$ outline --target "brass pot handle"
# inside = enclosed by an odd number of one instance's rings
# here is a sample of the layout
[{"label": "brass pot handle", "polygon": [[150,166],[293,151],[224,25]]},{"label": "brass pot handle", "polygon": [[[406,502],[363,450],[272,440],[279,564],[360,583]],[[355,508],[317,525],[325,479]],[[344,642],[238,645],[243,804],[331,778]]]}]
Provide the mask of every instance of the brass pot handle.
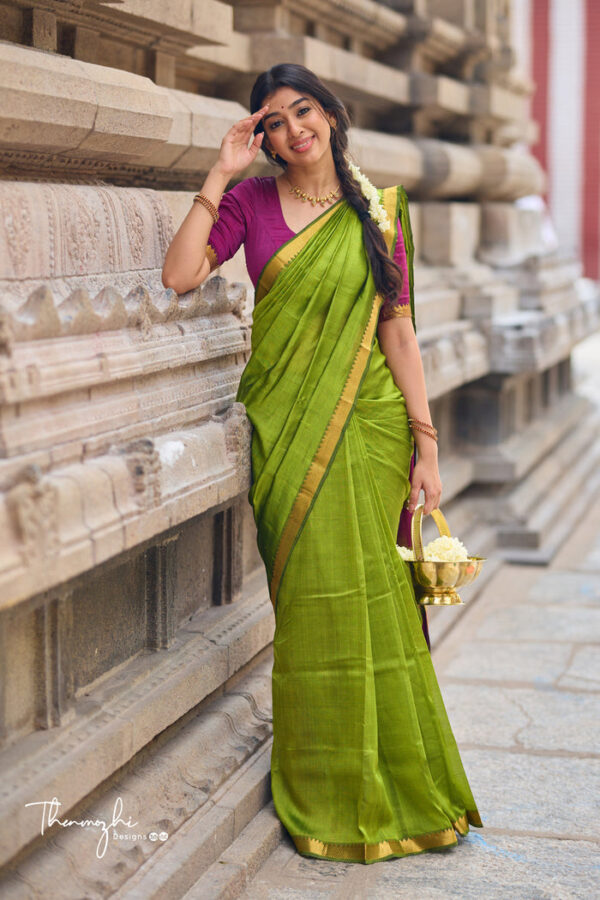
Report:
[{"label": "brass pot handle", "polygon": [[[422,520],[424,503],[420,503],[415,507],[411,525],[411,532],[412,542],[415,560],[424,561],[422,537]],[[451,537],[451,533],[445,517],[439,508],[435,508],[430,512],[438,528],[440,535]]]}]

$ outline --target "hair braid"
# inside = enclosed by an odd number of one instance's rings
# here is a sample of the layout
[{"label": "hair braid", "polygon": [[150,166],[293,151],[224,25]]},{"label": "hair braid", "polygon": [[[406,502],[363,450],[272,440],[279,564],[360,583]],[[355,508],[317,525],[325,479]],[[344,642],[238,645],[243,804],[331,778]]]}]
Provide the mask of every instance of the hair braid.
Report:
[{"label": "hair braid", "polygon": [[[325,112],[333,115],[337,121],[331,132],[331,148],[337,175],[345,198],[361,216],[370,209],[368,202],[362,193],[360,185],[354,178],[349,168],[346,156],[350,119],[343,103],[311,70],[299,64],[283,63],[274,66],[259,75],[252,89],[249,108],[253,114],[262,107],[265,98],[280,87],[291,87],[315,98]],[[365,248],[370,265],[376,289],[385,298],[395,299],[403,289],[403,272],[390,256],[384,237],[376,222],[367,215],[362,222]],[[287,162],[277,155],[275,161],[283,170],[287,168]],[[269,162],[273,162],[263,140],[262,149]],[[260,133],[264,128],[262,121],[255,126],[254,134]]]},{"label": "hair braid", "polygon": [[[390,258],[384,237],[376,222],[369,215],[362,221],[365,248],[368,256],[377,290],[385,298],[398,296],[403,287],[403,273],[394,260]],[[344,145],[347,141],[346,133],[337,128],[332,132],[331,147],[337,174],[345,196],[348,201],[358,213],[369,212],[369,203],[362,193],[359,184],[354,178],[348,166]]]}]

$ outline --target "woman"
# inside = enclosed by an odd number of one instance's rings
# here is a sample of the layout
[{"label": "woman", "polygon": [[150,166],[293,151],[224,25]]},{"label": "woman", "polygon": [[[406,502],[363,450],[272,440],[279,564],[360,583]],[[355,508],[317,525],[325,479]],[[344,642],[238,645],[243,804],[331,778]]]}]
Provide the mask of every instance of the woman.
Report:
[{"label": "woman", "polygon": [[[422,487],[425,494],[424,515],[438,506],[441,493],[435,430],[431,424],[422,364],[415,335],[412,287],[412,245],[406,196],[400,185],[377,192],[347,158],[348,115],[343,105],[313,73],[300,65],[281,64],[259,75],[251,94],[252,115],[235,124],[224,137],[218,159],[167,252],[162,282],[182,293],[196,286],[244,243],[248,270],[256,287],[251,356],[241,377],[237,397],[244,404],[253,427],[251,501],[275,614],[271,783],[275,810],[302,855],[367,863],[455,844],[471,825],[482,826],[440,693],[408,567],[395,548],[403,501],[412,512]],[[254,161],[260,149],[283,170],[277,177],[246,179],[224,194],[228,181]]]}]

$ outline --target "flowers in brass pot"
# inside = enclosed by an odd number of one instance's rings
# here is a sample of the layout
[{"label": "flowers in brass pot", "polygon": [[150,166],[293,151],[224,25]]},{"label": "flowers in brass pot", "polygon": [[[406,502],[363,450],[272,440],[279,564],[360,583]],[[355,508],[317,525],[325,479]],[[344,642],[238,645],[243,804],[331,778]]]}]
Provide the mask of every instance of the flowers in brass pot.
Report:
[{"label": "flowers in brass pot", "polygon": [[[467,561],[469,557],[468,552],[466,547],[458,538],[442,535],[431,541],[423,547],[423,552],[424,560],[436,562],[454,562]],[[397,551],[402,558],[407,561],[415,561],[414,550],[406,547],[397,545]]]}]

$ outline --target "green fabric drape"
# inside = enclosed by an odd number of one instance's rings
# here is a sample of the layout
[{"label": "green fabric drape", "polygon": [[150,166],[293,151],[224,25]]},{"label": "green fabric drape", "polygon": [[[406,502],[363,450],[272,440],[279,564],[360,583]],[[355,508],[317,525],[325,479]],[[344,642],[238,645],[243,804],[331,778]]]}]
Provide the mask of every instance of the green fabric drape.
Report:
[{"label": "green fabric drape", "polygon": [[[250,356],[236,396],[245,405],[252,427],[252,484],[249,495],[275,613],[271,786],[276,811],[301,854],[366,863],[457,843],[455,829],[462,834],[481,823],[446,712],[425,639],[408,565],[396,552],[396,531],[403,503],[410,492],[409,469],[414,443],[408,424],[405,398],[395,383],[377,339],[377,321],[381,300],[375,289],[357,214],[343,198],[279,249],[264,268],[257,289]],[[407,253],[413,253],[406,194],[399,185],[380,192],[392,225],[385,238],[392,253],[400,214]]]}]

